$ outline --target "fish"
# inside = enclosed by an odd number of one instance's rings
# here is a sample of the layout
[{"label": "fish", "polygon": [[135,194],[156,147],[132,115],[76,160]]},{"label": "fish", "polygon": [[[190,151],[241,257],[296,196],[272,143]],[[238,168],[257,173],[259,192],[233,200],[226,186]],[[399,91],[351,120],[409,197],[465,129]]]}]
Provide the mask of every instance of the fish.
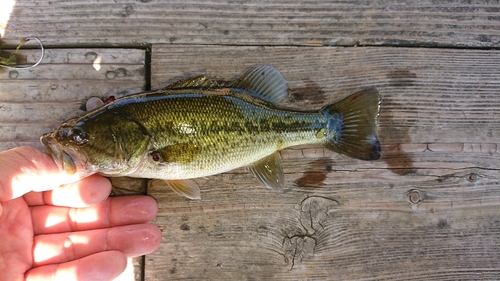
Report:
[{"label": "fish", "polygon": [[191,199],[200,199],[200,188],[194,179],[226,172],[244,166],[270,190],[283,190],[285,181],[279,151],[292,146],[310,144],[320,144],[332,151],[362,160],[378,160],[381,156],[381,146],[377,132],[378,119],[381,103],[380,94],[374,86],[352,94],[337,102],[315,110],[294,109],[277,104],[288,96],[287,82],[281,73],[272,66],[264,65],[249,69],[232,82],[220,83],[201,75],[182,80],[159,90],[134,94],[115,99],[78,117],[67,120],[56,129],[43,135],[40,140],[61,170],[69,175],[77,174],[81,177],[98,174],[110,177],[124,176],[162,180],[177,193]]}]

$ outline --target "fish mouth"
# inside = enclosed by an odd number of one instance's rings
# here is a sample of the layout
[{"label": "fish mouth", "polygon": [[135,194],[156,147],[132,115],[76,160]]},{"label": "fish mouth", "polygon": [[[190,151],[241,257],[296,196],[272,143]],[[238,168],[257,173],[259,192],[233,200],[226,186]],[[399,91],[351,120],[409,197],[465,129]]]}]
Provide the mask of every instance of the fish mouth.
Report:
[{"label": "fish mouth", "polygon": [[78,170],[77,165],[73,159],[63,148],[50,134],[45,134],[47,135],[42,136],[40,140],[47,150],[57,165],[60,170],[65,172],[67,175],[71,175],[75,174]]}]

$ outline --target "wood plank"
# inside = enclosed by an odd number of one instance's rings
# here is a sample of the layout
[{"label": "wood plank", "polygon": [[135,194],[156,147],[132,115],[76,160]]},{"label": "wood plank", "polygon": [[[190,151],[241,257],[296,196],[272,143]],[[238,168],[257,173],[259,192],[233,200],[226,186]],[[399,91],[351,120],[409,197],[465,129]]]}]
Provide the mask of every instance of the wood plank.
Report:
[{"label": "wood plank", "polygon": [[[63,121],[69,118],[83,114],[86,100],[92,96],[105,97],[111,95],[120,96],[134,92],[141,91],[145,84],[145,51],[138,49],[48,49],[41,65],[31,70],[18,70],[0,69],[0,151],[20,145],[30,145],[42,149],[38,138],[44,133],[54,129]],[[28,63],[38,60],[40,52],[35,50],[23,50],[22,53],[27,55]]]},{"label": "wood plank", "polygon": [[153,45],[152,84],[157,88],[181,78],[203,73],[225,80],[235,77],[247,67],[264,63],[273,65],[282,71],[289,84],[290,96],[285,105],[301,108],[318,108],[368,86],[377,86],[383,99],[379,130],[384,152],[381,161],[363,162],[330,152],[318,146],[302,146],[283,150],[281,154],[285,176],[285,191],[281,193],[267,190],[243,168],[226,173],[196,180],[201,187],[202,200],[195,201],[182,198],[166,188],[150,185],[147,192],[158,200],[160,208],[156,223],[163,229],[164,237],[160,249],[146,257],[146,280],[301,280],[305,279],[376,280],[479,280],[500,278],[500,237],[498,209],[500,205],[500,133],[499,117],[500,101],[498,77],[500,60],[495,51],[366,47],[346,48],[191,46]]},{"label": "wood plank", "polygon": [[374,45],[499,47],[500,41],[499,1],[428,0],[407,2],[379,0],[329,1],[305,0],[270,1],[266,0],[239,1],[199,0],[140,1],[130,0],[113,1],[99,0],[45,0],[39,1],[17,0],[9,16],[7,22],[0,22],[0,32],[4,29],[2,38],[14,46],[20,38],[37,35],[50,45],[87,44],[101,45],[155,43],[192,44],[211,45],[215,44],[236,45],[332,45],[339,46]]}]

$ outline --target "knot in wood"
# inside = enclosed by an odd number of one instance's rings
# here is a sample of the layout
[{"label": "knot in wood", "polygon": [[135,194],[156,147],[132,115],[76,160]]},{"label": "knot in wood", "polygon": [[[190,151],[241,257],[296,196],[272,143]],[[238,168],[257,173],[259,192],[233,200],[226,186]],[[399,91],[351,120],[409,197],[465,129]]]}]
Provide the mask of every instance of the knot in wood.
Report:
[{"label": "knot in wood", "polygon": [[410,202],[414,204],[418,204],[420,201],[421,200],[420,193],[418,190],[411,190],[409,194],[409,198]]},{"label": "knot in wood", "polygon": [[478,177],[479,176],[475,173],[471,173],[467,176],[467,180],[470,182],[474,182],[477,181]]},{"label": "knot in wood", "polygon": [[338,206],[339,204],[336,200],[329,198],[313,196],[305,199],[301,204],[300,221],[304,229],[307,233],[312,235],[318,231],[324,230],[323,223],[329,220],[330,210]]}]

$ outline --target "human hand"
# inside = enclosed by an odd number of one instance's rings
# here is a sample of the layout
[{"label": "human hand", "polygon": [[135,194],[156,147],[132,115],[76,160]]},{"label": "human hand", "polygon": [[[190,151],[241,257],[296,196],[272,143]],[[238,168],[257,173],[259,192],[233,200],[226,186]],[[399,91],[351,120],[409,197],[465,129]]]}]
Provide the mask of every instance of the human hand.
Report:
[{"label": "human hand", "polygon": [[153,198],[146,196],[131,196],[107,198],[111,190],[111,183],[103,177],[94,175],[76,182],[74,178],[61,173],[51,157],[47,154],[30,147],[19,147],[8,151],[0,152],[0,272],[2,280],[111,280],[120,274],[126,267],[126,258],[143,255],[154,251],[161,241],[161,233],[158,227],[148,223],[157,215],[157,203]]}]

